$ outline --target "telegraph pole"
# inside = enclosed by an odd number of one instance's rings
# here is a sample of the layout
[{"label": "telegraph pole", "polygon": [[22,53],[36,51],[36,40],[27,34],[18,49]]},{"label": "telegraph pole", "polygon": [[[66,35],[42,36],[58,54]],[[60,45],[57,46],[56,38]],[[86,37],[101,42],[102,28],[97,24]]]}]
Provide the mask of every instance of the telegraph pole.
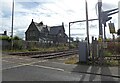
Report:
[{"label": "telegraph pole", "polygon": [[103,36],[102,23],[102,17],[101,19],[102,15],[101,10],[102,4],[102,0],[98,0],[98,13],[99,27],[99,41],[100,39],[99,47],[99,51],[100,63],[102,66],[103,62],[103,47],[102,49],[103,43]]},{"label": "telegraph pole", "polygon": [[69,23],[69,50],[70,48],[70,21]]},{"label": "telegraph pole", "polygon": [[99,39],[100,37],[103,41],[103,32],[102,28],[101,15],[101,10],[102,4],[102,0],[98,0],[98,14],[99,26]]},{"label": "telegraph pole", "polygon": [[13,0],[12,5],[12,20],[11,33],[11,51],[13,48],[13,26],[14,14],[14,0]]},{"label": "telegraph pole", "polygon": [[106,24],[104,24],[104,42],[106,39],[106,29],[105,31]]},{"label": "telegraph pole", "polygon": [[88,16],[88,12],[87,1],[85,1],[85,5],[86,15],[86,27],[87,39],[87,46],[88,56],[90,56],[90,52],[89,39],[89,29]]}]

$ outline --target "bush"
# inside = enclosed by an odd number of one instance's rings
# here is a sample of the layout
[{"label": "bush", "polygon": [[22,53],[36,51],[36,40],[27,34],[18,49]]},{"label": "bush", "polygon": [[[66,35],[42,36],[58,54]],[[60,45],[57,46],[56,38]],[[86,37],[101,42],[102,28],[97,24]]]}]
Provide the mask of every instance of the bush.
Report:
[{"label": "bush", "polygon": [[107,50],[111,52],[111,53],[115,53],[120,54],[120,42],[108,42],[107,45]]},{"label": "bush", "polygon": [[17,36],[16,36],[12,39],[15,40],[20,40],[22,39]]},{"label": "bush", "polygon": [[104,51],[104,55],[107,56],[111,56],[112,54],[112,53],[108,51]]},{"label": "bush", "polygon": [[19,50],[23,49],[23,46],[22,41],[17,41],[19,40],[15,41],[14,39],[13,44],[13,49],[15,50]]},{"label": "bush", "polygon": [[11,38],[7,36],[0,36],[0,40],[5,40],[10,42],[11,40]]}]

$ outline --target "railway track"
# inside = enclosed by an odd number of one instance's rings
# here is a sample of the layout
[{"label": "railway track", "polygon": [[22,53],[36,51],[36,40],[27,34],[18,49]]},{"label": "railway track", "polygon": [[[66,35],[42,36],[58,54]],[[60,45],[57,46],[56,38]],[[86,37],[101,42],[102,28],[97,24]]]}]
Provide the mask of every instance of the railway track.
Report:
[{"label": "railway track", "polygon": [[51,59],[61,57],[73,55],[78,53],[78,50],[73,50],[71,51],[66,51],[53,53],[44,54],[34,55],[30,57],[32,58],[38,58]]},{"label": "railway track", "polygon": [[66,56],[73,55],[78,53],[78,50],[74,49],[70,49],[70,50],[59,51],[53,52],[21,52],[13,53],[9,53],[9,55],[13,55],[24,56],[28,56],[32,58],[39,58],[50,59],[60,57]]},{"label": "railway track", "polygon": [[105,56],[105,60],[120,60],[120,55],[116,56]]}]

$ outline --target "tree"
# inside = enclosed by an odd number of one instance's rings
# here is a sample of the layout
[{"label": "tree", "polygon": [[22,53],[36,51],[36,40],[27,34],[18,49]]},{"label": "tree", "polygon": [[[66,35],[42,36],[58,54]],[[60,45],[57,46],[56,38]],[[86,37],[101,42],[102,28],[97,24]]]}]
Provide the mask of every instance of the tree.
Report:
[{"label": "tree", "polygon": [[22,39],[17,36],[14,36],[13,40],[20,40]]}]

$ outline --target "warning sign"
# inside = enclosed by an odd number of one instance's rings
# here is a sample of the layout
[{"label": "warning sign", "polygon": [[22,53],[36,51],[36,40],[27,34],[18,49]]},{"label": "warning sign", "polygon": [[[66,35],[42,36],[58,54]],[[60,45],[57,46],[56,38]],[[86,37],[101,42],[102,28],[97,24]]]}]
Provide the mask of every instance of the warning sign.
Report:
[{"label": "warning sign", "polygon": [[115,28],[114,23],[108,23],[109,27],[109,30],[111,34],[115,33]]}]

